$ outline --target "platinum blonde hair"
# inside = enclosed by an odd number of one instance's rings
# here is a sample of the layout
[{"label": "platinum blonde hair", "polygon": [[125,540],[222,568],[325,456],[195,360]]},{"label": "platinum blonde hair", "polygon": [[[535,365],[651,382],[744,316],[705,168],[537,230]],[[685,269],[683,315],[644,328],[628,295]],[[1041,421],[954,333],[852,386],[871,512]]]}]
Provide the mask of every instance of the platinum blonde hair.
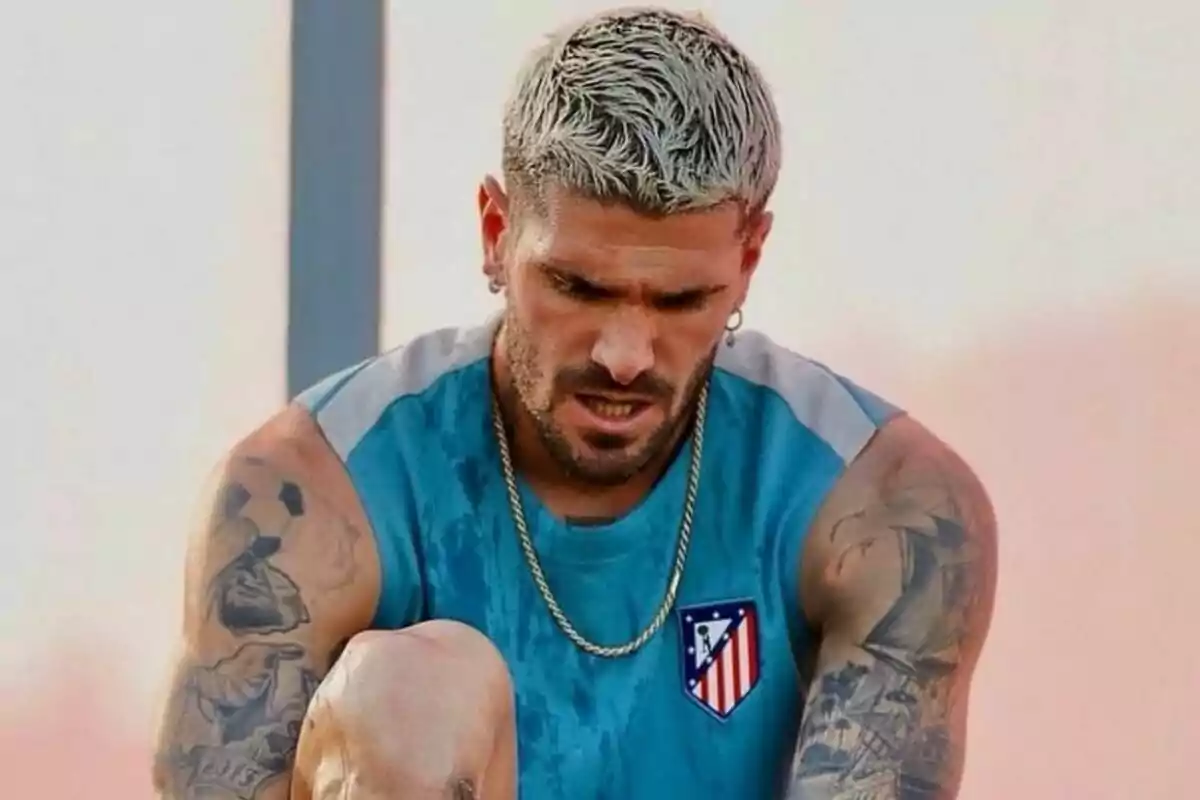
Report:
[{"label": "platinum blonde hair", "polygon": [[755,65],[705,18],[653,8],[628,8],[605,12],[556,33],[530,55],[506,104],[503,122],[503,170],[511,189],[540,205],[546,189],[553,186],[601,201],[623,203],[645,214],[660,215],[705,209],[735,200],[750,214],[764,208],[775,186],[780,167],[780,125],[770,91]]}]

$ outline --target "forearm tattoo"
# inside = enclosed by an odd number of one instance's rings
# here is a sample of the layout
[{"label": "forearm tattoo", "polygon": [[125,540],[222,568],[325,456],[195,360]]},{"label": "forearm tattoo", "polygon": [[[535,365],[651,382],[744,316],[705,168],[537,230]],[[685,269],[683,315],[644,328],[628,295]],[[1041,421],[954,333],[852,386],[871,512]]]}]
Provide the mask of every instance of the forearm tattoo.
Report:
[{"label": "forearm tattoo", "polygon": [[255,643],[242,646],[233,655],[212,665],[193,667],[176,690],[177,733],[174,745],[160,756],[160,768],[170,772],[170,798],[235,798],[253,800],[267,784],[290,772],[302,723],[310,699],[320,680],[316,672],[308,666],[307,652],[299,646]]},{"label": "forearm tattoo", "polygon": [[990,600],[990,556],[971,526],[992,524],[989,518],[975,523],[967,507],[946,484],[923,484],[895,490],[883,508],[862,509],[837,523],[830,534],[839,554],[833,569],[837,577],[871,557],[893,564],[892,592],[869,631],[835,659],[825,659],[807,698],[789,800],[942,800],[955,796],[962,763],[960,732],[954,727],[966,698],[959,668],[970,649],[978,645]]},{"label": "forearm tattoo", "polygon": [[[310,604],[349,584],[355,573],[354,548],[360,532],[321,504],[319,498],[296,483],[282,478],[268,464],[251,458],[235,465],[237,479],[224,486],[209,530],[211,552],[230,553],[203,587],[208,601],[204,613],[205,641],[229,640],[228,656],[205,663],[185,664],[177,674],[156,765],[157,781],[164,798],[194,800],[262,800],[277,787],[283,798],[307,707],[333,654],[311,652],[306,633],[311,621]],[[288,564],[304,564],[304,590],[292,574]]]}]

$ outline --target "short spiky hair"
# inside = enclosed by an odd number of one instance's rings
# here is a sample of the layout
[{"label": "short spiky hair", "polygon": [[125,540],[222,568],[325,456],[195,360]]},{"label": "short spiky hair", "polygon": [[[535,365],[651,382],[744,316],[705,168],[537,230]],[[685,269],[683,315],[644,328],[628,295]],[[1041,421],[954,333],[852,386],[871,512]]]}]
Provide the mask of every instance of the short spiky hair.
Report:
[{"label": "short spiky hair", "polygon": [[503,123],[503,169],[511,189],[539,200],[551,185],[601,201],[620,202],[646,214],[659,215],[709,208],[733,200],[750,212],[762,209],[774,188],[780,166],[780,125],[770,92],[756,66],[704,18],[651,8],[630,8],[605,12],[555,34],[531,54],[506,105]]}]

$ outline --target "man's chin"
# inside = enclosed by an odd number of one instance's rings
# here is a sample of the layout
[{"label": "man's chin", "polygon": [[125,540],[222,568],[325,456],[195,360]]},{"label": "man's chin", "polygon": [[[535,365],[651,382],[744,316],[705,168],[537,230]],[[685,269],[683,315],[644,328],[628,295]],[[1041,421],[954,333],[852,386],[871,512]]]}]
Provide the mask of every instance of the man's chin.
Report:
[{"label": "man's chin", "polygon": [[622,447],[597,447],[591,442],[584,442],[573,447],[569,466],[564,464],[573,477],[587,482],[606,486],[619,485],[636,476],[646,465],[648,459],[641,449],[642,442],[634,442]]}]

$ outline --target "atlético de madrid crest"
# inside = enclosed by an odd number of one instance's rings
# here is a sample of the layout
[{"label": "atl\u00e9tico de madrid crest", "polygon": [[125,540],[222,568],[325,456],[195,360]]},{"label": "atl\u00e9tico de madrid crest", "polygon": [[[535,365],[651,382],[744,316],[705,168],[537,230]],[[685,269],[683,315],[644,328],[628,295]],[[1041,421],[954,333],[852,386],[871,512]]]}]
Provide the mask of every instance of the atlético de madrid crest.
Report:
[{"label": "atl\u00e9tico de madrid crest", "polygon": [[723,721],[741,704],[758,682],[760,673],[758,622],[755,603],[750,600],[735,600],[680,608],[678,612],[680,621],[684,690],[691,699]]}]

